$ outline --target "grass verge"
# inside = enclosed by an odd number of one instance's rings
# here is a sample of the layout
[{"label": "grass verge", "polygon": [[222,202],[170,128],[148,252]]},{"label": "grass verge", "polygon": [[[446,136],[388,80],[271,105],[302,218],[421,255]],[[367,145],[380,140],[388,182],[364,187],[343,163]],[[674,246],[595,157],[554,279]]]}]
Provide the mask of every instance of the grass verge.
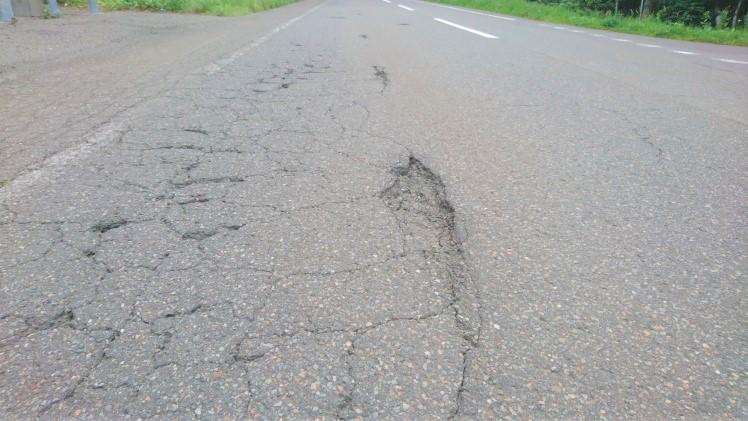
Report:
[{"label": "grass verge", "polygon": [[[142,10],[207,14],[221,16],[238,16],[274,8],[295,2],[298,0],[97,0],[98,6],[105,10]],[[65,2],[71,6],[86,7],[87,0],[72,0]]]},{"label": "grass verge", "polygon": [[521,0],[429,0],[434,2],[494,12],[548,22],[567,24],[589,28],[609,30],[626,33],[683,40],[742,46],[748,46],[748,29],[728,30],[685,26],[681,24],[667,23],[652,17],[640,19],[631,17],[615,16],[557,5],[551,5]]}]

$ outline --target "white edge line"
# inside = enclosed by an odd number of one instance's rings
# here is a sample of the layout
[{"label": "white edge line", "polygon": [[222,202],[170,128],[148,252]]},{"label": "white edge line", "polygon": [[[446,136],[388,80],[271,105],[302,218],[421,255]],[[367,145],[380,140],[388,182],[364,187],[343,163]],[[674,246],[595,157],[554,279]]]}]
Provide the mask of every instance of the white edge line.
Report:
[{"label": "white edge line", "polygon": [[496,18],[505,20],[510,21],[516,21],[517,19],[515,18],[497,15],[495,14],[486,13],[450,6],[439,4],[435,4],[430,2],[427,4],[434,6],[463,12],[478,15]]},{"label": "white edge line", "polygon": [[63,175],[70,165],[98,151],[102,144],[108,144],[121,138],[128,130],[122,122],[107,123],[96,131],[86,135],[81,143],[53,154],[46,159],[37,167],[23,172],[3,187],[0,187],[0,192],[6,190],[9,198],[17,192],[23,192],[31,186],[41,182],[50,183]]},{"label": "white edge line", "polygon": [[689,51],[679,50],[672,50],[670,51],[677,54],[688,55],[698,55],[698,53],[693,52]]},{"label": "white edge line", "polygon": [[415,10],[411,8],[403,5],[401,4],[396,5],[400,8],[404,9],[408,11],[413,11]]},{"label": "white edge line", "polygon": [[737,60],[733,59],[721,58],[714,58],[714,60],[727,63],[738,64],[744,64],[748,65],[748,61]]},{"label": "white edge line", "polygon": [[[112,141],[119,139],[125,132],[125,126],[120,122],[106,124],[97,130],[85,136],[82,143],[60,151],[48,157],[37,167],[22,173],[0,189],[0,191],[5,190],[8,195],[12,195],[20,189],[25,189],[32,185],[42,181],[49,181],[60,176],[71,163],[84,158],[94,152],[94,149]],[[256,40],[248,46],[236,51],[227,58],[211,63],[204,68],[208,75],[214,74],[224,66],[236,60],[244,54],[268,40],[270,36],[279,32],[323,6],[326,2],[314,7],[303,14],[287,21]]]},{"label": "white edge line", "polygon": [[611,40],[619,42],[629,43],[632,42],[632,41],[628,39],[618,38],[611,38]]},{"label": "white edge line", "polygon": [[251,50],[261,45],[274,35],[314,12],[324,5],[326,2],[314,7],[301,15],[293,18],[276,27],[269,32],[254,41],[246,47],[237,50],[228,57],[223,59],[218,60],[212,63],[208,64],[205,68],[207,75],[212,75],[220,71],[224,67],[232,63]]},{"label": "white edge line", "polygon": [[476,30],[442,19],[438,18],[434,18],[435,21],[451,26],[455,28],[463,30],[485,38],[492,39],[498,39],[498,37],[493,35],[489,34]]},{"label": "white edge line", "polygon": [[663,48],[659,45],[643,43],[638,43],[635,45],[648,48]]}]

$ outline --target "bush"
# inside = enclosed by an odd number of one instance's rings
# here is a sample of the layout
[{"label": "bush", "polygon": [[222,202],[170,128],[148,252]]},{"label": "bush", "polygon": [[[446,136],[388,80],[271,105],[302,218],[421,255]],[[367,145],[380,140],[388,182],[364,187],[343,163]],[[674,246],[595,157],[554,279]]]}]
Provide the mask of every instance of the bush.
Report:
[{"label": "bush", "polygon": [[605,18],[600,22],[603,27],[608,28],[613,28],[619,25],[620,21],[616,18],[611,16],[609,16]]},{"label": "bush", "polygon": [[691,26],[703,26],[705,13],[710,13],[706,10],[703,2],[695,0],[662,0],[660,4],[661,8],[657,13],[657,17],[662,20],[667,22],[680,23]]}]

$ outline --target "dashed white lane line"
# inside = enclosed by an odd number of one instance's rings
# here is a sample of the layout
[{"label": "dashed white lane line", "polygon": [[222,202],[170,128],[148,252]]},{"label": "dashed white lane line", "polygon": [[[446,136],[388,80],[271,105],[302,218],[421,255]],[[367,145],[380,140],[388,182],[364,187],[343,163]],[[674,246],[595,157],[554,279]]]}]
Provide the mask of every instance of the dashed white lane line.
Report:
[{"label": "dashed white lane line", "polygon": [[414,9],[403,5],[401,4],[396,5],[400,8],[404,9],[408,11],[414,11]]},{"label": "dashed white lane line", "polygon": [[479,12],[445,5],[431,4],[431,5],[448,9],[462,12],[467,13],[495,18],[510,21],[516,21],[515,18],[508,17],[492,14]]},{"label": "dashed white lane line", "polygon": [[383,0],[384,2],[389,4],[390,2],[391,4],[391,0]]},{"label": "dashed white lane line", "polygon": [[485,38],[492,39],[498,39],[498,37],[493,35],[489,34],[470,28],[439,18],[434,18],[435,21],[451,26],[455,28],[463,30]]},{"label": "dashed white lane line", "polygon": [[741,64],[748,65],[748,61],[737,60],[733,59],[721,58],[714,58],[714,60],[727,63],[737,64]]},{"label": "dashed white lane line", "polygon": [[[632,43],[633,41],[623,38],[617,38],[609,37],[603,34],[587,32],[582,30],[571,29],[564,27],[551,25],[539,22],[538,26],[560,30],[567,30],[573,33],[579,33],[599,38],[605,38],[613,41],[625,43]],[[496,36],[479,31],[439,18],[433,18],[437,21],[459,29],[464,30],[489,39],[499,39]],[[512,21],[516,21],[516,19],[492,14],[479,12],[445,5],[431,4],[431,5],[467,13],[497,18]],[[727,63],[748,65],[748,61],[723,58],[713,58],[713,60]],[[634,43],[640,47],[656,49],[663,48],[659,45],[646,43]],[[699,55],[698,53],[682,50],[669,50],[674,53],[684,55]],[[406,6],[398,4],[398,6],[406,10],[412,11],[415,10]],[[391,3],[391,0],[382,0],[387,3]]]}]

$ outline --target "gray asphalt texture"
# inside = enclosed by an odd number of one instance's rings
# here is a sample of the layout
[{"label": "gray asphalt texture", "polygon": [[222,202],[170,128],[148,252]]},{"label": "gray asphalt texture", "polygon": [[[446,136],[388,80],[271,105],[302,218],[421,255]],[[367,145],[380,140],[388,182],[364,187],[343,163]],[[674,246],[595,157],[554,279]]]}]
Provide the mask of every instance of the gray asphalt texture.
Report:
[{"label": "gray asphalt texture", "polygon": [[[0,419],[89,419],[747,419],[746,192],[748,169],[748,69],[748,49],[669,41],[478,15],[411,0],[400,2],[413,12],[379,0],[308,0],[287,7],[242,18],[148,15],[132,34],[102,39],[94,52],[69,44],[51,58],[33,52],[24,59],[3,58],[1,183],[0,230]],[[142,14],[104,14],[108,25],[128,25]],[[433,20],[439,18],[499,37],[491,40]],[[11,42],[32,42],[8,26],[0,34]],[[80,27],[106,28],[95,18],[80,16]]]}]

